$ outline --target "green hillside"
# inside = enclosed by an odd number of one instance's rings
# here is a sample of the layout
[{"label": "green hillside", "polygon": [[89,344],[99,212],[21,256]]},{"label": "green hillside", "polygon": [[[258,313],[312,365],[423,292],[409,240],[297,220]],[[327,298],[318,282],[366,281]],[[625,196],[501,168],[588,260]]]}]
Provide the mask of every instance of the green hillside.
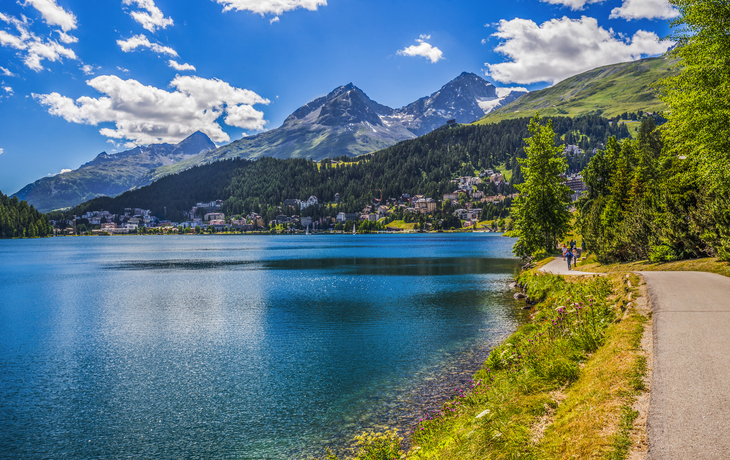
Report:
[{"label": "green hillside", "polygon": [[538,110],[542,116],[578,116],[590,114],[600,114],[606,117],[613,117],[626,112],[632,113],[640,110],[654,112],[665,110],[665,105],[658,97],[653,85],[662,78],[677,74],[677,60],[658,57],[601,67],[575,76],[543,90],[532,92],[482,118],[475,124],[493,123],[508,119],[532,116]]}]

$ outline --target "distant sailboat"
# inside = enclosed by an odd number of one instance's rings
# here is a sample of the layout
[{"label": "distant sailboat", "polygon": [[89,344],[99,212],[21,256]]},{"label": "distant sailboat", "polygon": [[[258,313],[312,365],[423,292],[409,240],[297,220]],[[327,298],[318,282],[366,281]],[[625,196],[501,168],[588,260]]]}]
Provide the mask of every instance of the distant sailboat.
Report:
[{"label": "distant sailboat", "polygon": [[310,235],[309,229],[309,225],[307,225],[306,230],[306,235]]},{"label": "distant sailboat", "polygon": [[353,224],[353,228],[352,233],[354,235],[356,235],[356,228],[355,224]]}]

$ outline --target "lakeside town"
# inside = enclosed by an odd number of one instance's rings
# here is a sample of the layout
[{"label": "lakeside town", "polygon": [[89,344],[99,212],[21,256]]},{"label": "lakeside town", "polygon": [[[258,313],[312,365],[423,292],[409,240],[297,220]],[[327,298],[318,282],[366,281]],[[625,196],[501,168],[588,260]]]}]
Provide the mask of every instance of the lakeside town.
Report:
[{"label": "lakeside town", "polygon": [[[276,206],[277,214],[266,216],[253,212],[243,215],[228,215],[224,212],[225,204],[221,199],[196,203],[184,216],[185,220],[175,221],[153,215],[149,209],[125,207],[124,213],[114,214],[105,210],[93,210],[64,221],[51,221],[56,235],[132,234],[179,234],[235,232],[313,233],[317,232],[342,233],[453,231],[459,230],[502,231],[511,230],[512,221],[508,216],[512,201],[517,195],[504,174],[490,169],[485,169],[476,176],[464,176],[451,180],[453,191],[436,198],[405,193],[397,197],[375,198],[356,213],[340,211],[338,205],[343,198],[336,192],[333,202],[325,203],[312,195],[305,199],[289,198]],[[576,201],[587,188],[580,174],[563,174],[564,183],[571,189],[571,200]],[[577,150],[578,146],[570,145],[565,148],[566,156]]]}]

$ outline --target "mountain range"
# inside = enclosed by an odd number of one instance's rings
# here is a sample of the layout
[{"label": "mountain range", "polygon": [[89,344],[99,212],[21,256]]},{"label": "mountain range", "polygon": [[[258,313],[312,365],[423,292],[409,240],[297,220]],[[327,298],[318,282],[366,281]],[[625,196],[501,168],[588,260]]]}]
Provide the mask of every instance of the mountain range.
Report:
[{"label": "mountain range", "polygon": [[73,171],[41,179],[13,194],[44,212],[73,206],[99,196],[115,196],[127,190],[146,185],[161,177],[199,165],[230,158],[254,159],[262,157],[320,159],[345,155],[354,156],[373,152],[432,131],[453,119],[458,123],[469,123],[477,120],[506,101],[513,100],[527,92],[522,90],[510,91],[500,97],[495,86],[475,74],[464,72],[434,93],[399,109],[394,109],[373,101],[360,89],[351,83],[337,88],[325,96],[316,99],[301,107],[285,119],[281,127],[241,139],[217,148],[205,134],[198,132],[176,145],[164,144],[149,145],[114,154],[101,153],[95,159]]},{"label": "mountain range", "polygon": [[101,196],[114,196],[134,188],[149,184],[151,172],[163,166],[170,165],[214,149],[216,145],[203,133],[197,132],[177,144],[155,144],[113,154],[103,152],[91,161],[72,171],[40,179],[24,187],[13,195],[35,206],[41,212],[68,207]]}]

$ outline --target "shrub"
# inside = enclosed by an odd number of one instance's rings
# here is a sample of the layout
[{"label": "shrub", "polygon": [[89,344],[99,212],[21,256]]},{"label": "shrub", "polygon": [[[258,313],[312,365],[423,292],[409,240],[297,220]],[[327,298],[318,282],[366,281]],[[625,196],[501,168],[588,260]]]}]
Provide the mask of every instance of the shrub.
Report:
[{"label": "shrub", "polygon": [[652,262],[669,262],[679,259],[675,252],[672,248],[666,245],[661,245],[659,246],[652,246],[650,249],[650,255],[649,257]]}]

